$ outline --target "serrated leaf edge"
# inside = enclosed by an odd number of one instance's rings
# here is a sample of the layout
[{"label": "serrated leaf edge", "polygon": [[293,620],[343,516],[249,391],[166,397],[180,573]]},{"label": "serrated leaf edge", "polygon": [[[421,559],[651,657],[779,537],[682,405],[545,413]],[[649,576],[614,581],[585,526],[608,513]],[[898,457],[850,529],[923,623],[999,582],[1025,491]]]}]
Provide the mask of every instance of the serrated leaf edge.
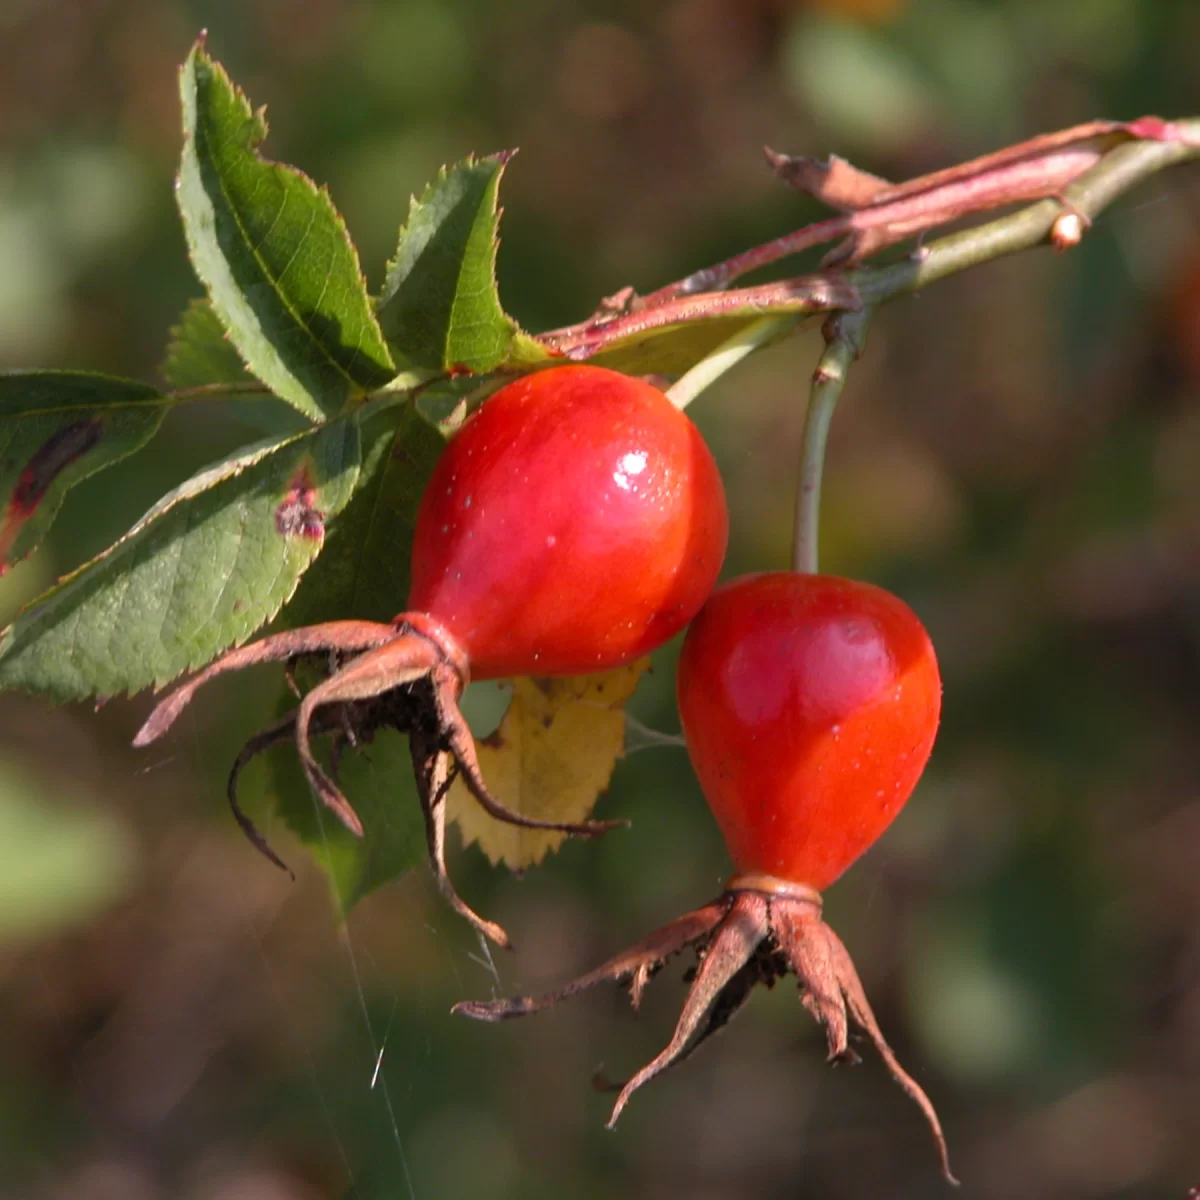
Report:
[{"label": "serrated leaf edge", "polygon": [[[197,41],[180,71],[180,89],[184,118],[184,150],[176,182],[177,193],[182,187],[184,168],[189,152],[198,160],[195,135],[199,124],[195,93],[195,65],[202,62],[234,95],[236,104],[244,111],[252,131],[244,147],[262,164],[299,179],[324,198],[334,225],[348,248],[365,297],[369,296],[356,245],[327,187],[316,184],[312,178],[294,166],[267,158],[258,150],[267,137],[266,105],[254,109],[244,91],[234,82],[222,64],[207,54],[203,37]],[[295,396],[274,389],[247,360],[209,282],[200,271],[196,237],[181,205],[181,214],[190,259],[232,344],[250,371],[271,390],[309,416],[318,420],[331,415],[281,358],[249,305],[246,309],[284,376],[295,384]],[[231,202],[221,179],[220,186],[230,212],[261,273],[299,329],[303,330],[325,359],[348,383],[350,396],[363,396],[370,390],[357,382],[328,350],[280,291],[277,278],[268,270],[244,229],[240,210]],[[364,307],[365,317],[378,336],[388,370],[394,375],[396,366],[369,299]],[[362,348],[355,347],[356,356]]]},{"label": "serrated leaf edge", "polygon": [[[241,448],[232,456],[201,470],[163,496],[123,534],[97,555],[58,579],[53,585],[22,608],[22,615],[47,602],[81,575],[113,556],[119,549],[154,521],[164,515],[180,503],[201,494],[217,484],[233,478],[260,462],[271,453],[301,439],[314,436],[329,427],[323,425],[281,438],[265,439]],[[12,628],[11,624],[0,631],[0,657]]]},{"label": "serrated leaf edge", "polygon": [[189,387],[177,387],[170,377],[169,368],[177,352],[182,346],[189,316],[197,312],[210,311],[222,327],[222,338],[231,348],[247,375],[247,382],[263,388],[270,394],[266,384],[252,372],[240,349],[229,335],[210,297],[191,297],[177,319],[169,328],[167,346],[158,368],[159,376],[168,384],[171,391],[190,391]]},{"label": "serrated leaf edge", "polygon": [[[408,217],[399,232],[396,251],[386,264],[384,288],[376,303],[376,311],[387,305],[404,280],[392,287],[393,276],[399,268],[402,249],[417,213],[431,202],[436,192],[455,173],[494,163],[496,169],[485,193],[491,192],[492,232],[490,243],[489,270],[490,283],[496,296],[497,306],[507,324],[508,344],[497,363],[481,374],[508,365],[534,365],[554,356],[551,352],[523,329],[504,307],[499,295],[497,272],[498,255],[501,239],[499,231],[504,209],[498,202],[500,185],[507,165],[518,152],[518,147],[481,156],[473,153],[452,164],[444,164],[422,191],[420,197],[410,193]],[[442,344],[441,353],[443,369],[451,369],[459,365],[450,361],[447,344]],[[460,261],[454,294],[456,307],[461,289],[457,286],[464,265]]]},{"label": "serrated leaf edge", "polygon": [[0,370],[0,380],[28,377],[41,379],[64,378],[83,380],[102,380],[108,383],[141,390],[145,393],[140,399],[131,399],[114,404],[85,402],[62,407],[31,409],[12,411],[0,407],[0,420],[95,410],[106,411],[128,408],[160,406],[167,409],[178,402],[169,392],[142,381],[95,371],[64,369],[19,369]]}]

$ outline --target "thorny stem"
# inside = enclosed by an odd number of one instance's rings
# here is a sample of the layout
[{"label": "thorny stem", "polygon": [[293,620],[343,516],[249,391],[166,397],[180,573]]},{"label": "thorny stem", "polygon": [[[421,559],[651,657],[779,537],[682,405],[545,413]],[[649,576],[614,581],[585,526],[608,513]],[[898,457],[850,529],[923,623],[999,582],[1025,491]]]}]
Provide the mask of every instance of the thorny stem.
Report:
[{"label": "thorny stem", "polygon": [[813,374],[808,407],[803,432],[799,483],[797,493],[792,562],[793,571],[814,574],[818,572],[819,526],[821,487],[828,434],[834,411],[843,389],[850,366],[862,353],[872,309],[867,308],[857,313],[841,313],[830,318],[823,329],[826,347]]},{"label": "thorny stem", "polygon": [[[1114,146],[1056,197],[1043,199],[994,220],[929,242],[905,261],[843,270],[832,269],[790,279],[788,283],[722,291],[737,275],[772,263],[820,240],[819,231],[835,221],[822,222],[699,271],[644,298],[640,309],[540,334],[539,340],[571,357],[590,357],[616,341],[649,328],[748,312],[764,316],[785,311],[851,310],[880,304],[977,265],[1046,243],[1060,214],[1073,211],[1088,222],[1123,193],[1159,171],[1200,156],[1200,117],[1171,122],[1176,136],[1170,140],[1133,139]],[[714,280],[712,291],[698,293],[689,280]]]},{"label": "thorny stem", "polygon": [[[804,572],[818,571],[819,506],[825,449],[830,422],[851,364],[861,354],[872,309],[881,304],[969,268],[1042,244],[1071,245],[1069,237],[1058,243],[1063,218],[1085,227],[1121,194],[1158,171],[1200,156],[1200,117],[1174,122],[1174,140],[1131,140],[1116,145],[1061,192],[994,220],[926,243],[900,262],[810,276],[814,284],[834,288],[839,277],[852,293],[856,302],[836,304],[826,326],[827,347],[814,374],[804,432],[793,547],[793,569]],[[709,296],[694,294],[705,280],[719,289],[741,275],[822,240],[818,233],[832,222],[823,222],[710,267],[644,298],[652,313],[657,305],[681,310],[691,304],[700,315]],[[672,398],[682,408],[697,391],[752,350],[736,335],[696,368],[700,386],[696,388],[686,375],[672,391]],[[765,318],[744,331],[752,340],[769,319]]]},{"label": "thorny stem", "polygon": [[798,316],[789,315],[762,318],[748,325],[724,342],[682,376],[665,394],[679,410],[685,409],[692,400],[721,376],[760,347],[789,331],[800,320]]},{"label": "thorny stem", "polygon": [[[1106,151],[1096,164],[1062,189],[1061,196],[1040,201],[988,223],[933,241],[911,261],[883,267],[867,267],[844,274],[846,281],[857,288],[863,303],[880,303],[976,265],[1046,242],[1056,218],[1065,210],[1074,210],[1088,222],[1127,190],[1161,170],[1200,157],[1200,117],[1171,122],[1176,136],[1169,140],[1136,139],[1122,142]],[[643,298],[649,308],[683,295],[722,288],[743,275],[822,243],[839,224],[836,217],[806,227],[696,272]]]},{"label": "thorny stem", "polygon": [[1064,189],[1060,199],[1046,199],[985,224],[932,241],[908,260],[881,267],[866,267],[847,273],[847,281],[856,289],[865,305],[876,305],[917,290],[964,270],[1042,244],[1048,240],[1057,219],[1065,212],[1075,212],[1088,223],[1127,190],[1162,169],[1200,157],[1200,118],[1176,122],[1190,140],[1175,142],[1130,141],[1113,148],[1096,165]]},{"label": "thorny stem", "polygon": [[537,336],[549,349],[571,360],[585,360],[623,341],[655,330],[697,322],[719,320],[754,320],[763,316],[788,314],[806,315],[860,306],[857,295],[844,281],[844,271],[813,274],[744,288],[675,297],[663,303],[616,314],[602,313],[577,324],[546,332]]}]

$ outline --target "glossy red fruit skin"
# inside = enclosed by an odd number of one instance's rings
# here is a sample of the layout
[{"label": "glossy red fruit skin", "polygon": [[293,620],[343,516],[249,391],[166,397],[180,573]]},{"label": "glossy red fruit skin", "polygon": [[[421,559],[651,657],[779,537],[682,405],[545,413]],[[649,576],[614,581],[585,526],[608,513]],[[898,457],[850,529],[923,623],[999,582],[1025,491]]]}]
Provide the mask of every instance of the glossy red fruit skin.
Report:
[{"label": "glossy red fruit skin", "polygon": [[640,380],[601,368],[575,364],[526,375],[493,394],[464,424],[443,453],[423,497],[415,527],[409,609],[433,614],[463,647],[474,679],[527,675],[583,674],[624,664],[657,647],[685,626],[711,591],[724,557],[729,527],[724,490],[715,462],[697,429],[659,390]]},{"label": "glossy red fruit skin", "polygon": [[898,598],[870,584],[821,575],[774,573],[740,577],[715,591],[689,628],[677,672],[677,695],[688,753],[739,874],[768,876],[823,891],[887,829],[910,795],[931,753],[940,714],[941,682],[931,641],[915,613]]}]

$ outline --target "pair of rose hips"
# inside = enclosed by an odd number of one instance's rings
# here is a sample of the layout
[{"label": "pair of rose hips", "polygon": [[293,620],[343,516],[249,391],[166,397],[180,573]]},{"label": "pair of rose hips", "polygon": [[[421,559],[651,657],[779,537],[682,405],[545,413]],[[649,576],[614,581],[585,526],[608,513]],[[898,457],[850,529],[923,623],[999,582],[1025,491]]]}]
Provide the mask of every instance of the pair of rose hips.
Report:
[{"label": "pair of rose hips", "polygon": [[627,983],[634,1003],[664,960],[692,944],[701,960],[669,1047],[623,1086],[613,1121],[634,1090],[726,1024],[759,981],[769,986],[790,970],[799,978],[803,1003],[825,1028],[832,1060],[852,1059],[846,1014],[862,1027],[930,1123],[948,1177],[944,1143],[934,1108],[885,1043],[844,945],[821,918],[821,892],[879,837],[907,800],[931,751],[940,712],[940,680],[931,642],[914,613],[896,597],[867,584],[819,575],[776,573],[745,576],[712,591],[727,548],[728,519],[722,481],[707,446],[689,419],[650,384],[601,368],[575,364],[530,374],[500,389],[470,417],[445,449],[423,497],[415,527],[409,609],[389,623],[338,621],[274,635],[223,656],[158,706],[136,739],[144,745],[164,733],[200,685],[219,674],[259,662],[321,656],[329,671],[288,718],[248,742],[230,776],[230,796],[244,828],[267,849],[236,807],[236,773],[260,749],[292,735],[313,790],[349,827],[362,833],[356,813],[311,750],[312,732],[333,734],[333,758],[385,725],[408,733],[435,876],[449,902],[486,934],[507,945],[502,929],[478,917],[456,896],[444,866],[445,794],[456,772],[491,816],[523,825],[595,835],[610,824],[555,825],[514,814],[487,791],[458,701],[470,678],[583,674],[628,664],[690,625],[678,664],[677,694],[687,749],[737,870],[719,899],[673,922],[592,973],[551,996],[458,1005],[458,1011],[488,1021],[523,1015],[603,980]]}]

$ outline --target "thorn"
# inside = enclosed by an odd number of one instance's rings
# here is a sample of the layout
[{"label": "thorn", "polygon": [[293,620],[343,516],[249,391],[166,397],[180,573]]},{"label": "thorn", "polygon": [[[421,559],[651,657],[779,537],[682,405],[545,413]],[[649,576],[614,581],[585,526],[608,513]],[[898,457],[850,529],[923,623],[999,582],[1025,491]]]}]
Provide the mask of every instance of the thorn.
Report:
[{"label": "thorn", "polygon": [[602,1062],[591,1075],[591,1084],[594,1091],[601,1093],[620,1092],[625,1085],[624,1081],[614,1081],[607,1074]]},{"label": "thorn", "polygon": [[1049,239],[1054,250],[1060,253],[1078,246],[1091,223],[1089,218],[1077,209],[1069,207],[1055,219],[1050,231]]},{"label": "thorn", "polygon": [[1084,231],[1083,223],[1077,213],[1066,213],[1059,216],[1055,221],[1050,234],[1050,239],[1054,250],[1061,253],[1076,246],[1081,242]]}]

